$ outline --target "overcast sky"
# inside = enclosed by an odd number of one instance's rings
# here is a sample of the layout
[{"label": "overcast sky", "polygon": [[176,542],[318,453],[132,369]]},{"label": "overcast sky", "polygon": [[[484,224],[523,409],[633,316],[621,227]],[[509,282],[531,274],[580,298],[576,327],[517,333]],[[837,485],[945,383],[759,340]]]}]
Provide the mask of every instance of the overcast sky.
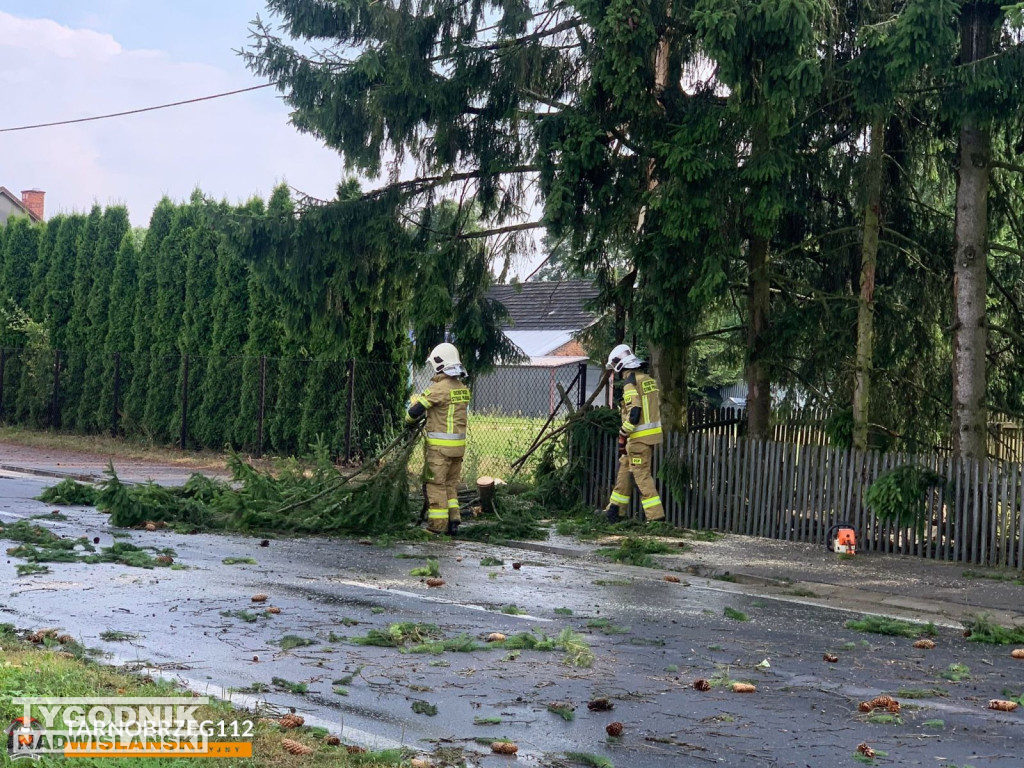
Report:
[{"label": "overcast sky", "polygon": [[[194,105],[92,123],[0,134],[0,183],[16,193],[31,188],[46,190],[46,216],[63,211],[83,211],[93,204],[127,204],[134,225],[146,225],[154,205],[165,194],[176,200],[186,199],[196,186],[211,196],[237,202],[256,194],[266,196],[281,180],[316,197],[331,197],[344,172],[338,155],[290,127],[287,109],[272,88]],[[248,22],[265,9],[260,0],[3,0],[0,12],[0,128],[104,114],[192,98],[259,84],[234,51],[247,44]]]}]

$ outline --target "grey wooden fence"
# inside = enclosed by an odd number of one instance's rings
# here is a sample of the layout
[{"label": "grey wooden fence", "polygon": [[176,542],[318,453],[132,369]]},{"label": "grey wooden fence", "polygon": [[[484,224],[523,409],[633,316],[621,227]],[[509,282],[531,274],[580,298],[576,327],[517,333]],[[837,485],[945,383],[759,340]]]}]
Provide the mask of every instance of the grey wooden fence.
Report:
[{"label": "grey wooden fence", "polygon": [[[831,412],[820,408],[806,408],[802,409],[788,409],[773,413],[773,421],[770,427],[771,440],[783,442],[794,442],[802,444],[828,444],[828,438],[824,426]],[[698,432],[705,435],[740,437],[745,432],[747,417],[746,409],[738,407],[706,408],[701,407],[691,407],[688,411],[688,423],[690,432]]]},{"label": "grey wooden fence", "polygon": [[[828,445],[830,440],[824,426],[833,412],[823,408],[792,408],[786,407],[773,412],[769,436],[774,441],[807,445]],[[988,455],[993,458],[1009,461],[1024,462],[1024,427],[1017,417],[1001,413],[991,412],[988,421]],[[741,437],[745,432],[747,416],[745,408],[735,407],[710,408],[691,407],[688,412],[689,431],[707,435]],[[952,453],[952,442],[946,438],[934,447],[939,452]]]},{"label": "grey wooden fence", "polygon": [[[852,523],[857,533],[859,547],[862,551],[906,554],[941,560],[1024,569],[1024,466],[1019,463],[990,460],[961,460],[941,454],[917,456],[899,453],[860,452],[826,446],[751,440],[728,435],[666,434],[666,443],[656,454],[656,466],[669,461],[682,462],[690,475],[682,497],[674,496],[658,481],[670,522],[681,527],[713,530],[824,545],[830,527],[841,521]],[[875,479],[887,471],[909,463],[929,469],[945,478],[945,485],[926,492],[923,532],[879,520],[865,505],[865,493]],[[586,490],[587,502],[604,506],[618,466],[614,437],[598,445],[590,459],[590,481]],[[636,515],[637,503],[635,491],[632,510]]]}]

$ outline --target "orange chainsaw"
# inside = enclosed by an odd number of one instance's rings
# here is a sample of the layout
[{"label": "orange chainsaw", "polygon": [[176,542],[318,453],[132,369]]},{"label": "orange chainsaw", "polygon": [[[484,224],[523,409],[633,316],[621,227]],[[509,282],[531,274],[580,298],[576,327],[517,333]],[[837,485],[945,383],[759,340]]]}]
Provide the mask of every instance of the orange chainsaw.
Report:
[{"label": "orange chainsaw", "polygon": [[829,551],[839,554],[856,555],[856,536],[855,531],[851,524],[845,521],[836,524],[831,527],[826,538],[826,544]]}]

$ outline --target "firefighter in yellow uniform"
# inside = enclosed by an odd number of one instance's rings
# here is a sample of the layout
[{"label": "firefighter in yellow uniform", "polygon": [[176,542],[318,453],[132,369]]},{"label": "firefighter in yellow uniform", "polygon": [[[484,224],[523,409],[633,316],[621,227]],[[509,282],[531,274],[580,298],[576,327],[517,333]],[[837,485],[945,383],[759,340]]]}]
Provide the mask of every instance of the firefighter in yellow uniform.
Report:
[{"label": "firefighter in yellow uniform", "polygon": [[455,346],[449,343],[442,343],[431,351],[427,363],[434,373],[429,387],[413,398],[406,417],[408,423],[413,424],[426,417],[426,439],[425,462],[426,492],[428,505],[427,530],[432,533],[456,533],[461,520],[457,491],[460,480],[466,441],[468,405],[470,400],[470,391],[461,380],[466,374]]},{"label": "firefighter in yellow uniform", "polygon": [[622,417],[618,441],[620,459],[618,473],[608,506],[604,511],[609,522],[617,522],[628,507],[631,493],[631,478],[635,481],[641,496],[641,503],[646,521],[651,522],[665,519],[664,508],[652,476],[652,464],[653,446],[662,444],[663,438],[660,417],[660,400],[656,381],[646,373],[646,363],[638,358],[626,344],[619,344],[609,354],[606,369],[622,375],[624,382],[621,410]]}]

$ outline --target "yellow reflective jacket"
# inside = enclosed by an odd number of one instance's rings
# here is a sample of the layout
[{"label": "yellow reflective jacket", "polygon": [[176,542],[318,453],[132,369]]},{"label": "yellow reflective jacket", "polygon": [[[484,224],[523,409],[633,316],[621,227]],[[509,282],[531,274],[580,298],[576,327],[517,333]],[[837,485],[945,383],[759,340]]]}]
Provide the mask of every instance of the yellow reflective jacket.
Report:
[{"label": "yellow reflective jacket", "polygon": [[[622,423],[620,433],[626,435],[628,440],[647,445],[657,445],[662,443],[663,439],[660,417],[660,398],[656,380],[640,370],[628,374],[625,381],[621,409]],[[641,411],[639,422],[634,425],[630,420],[630,412],[635,407],[639,407]]]},{"label": "yellow reflective jacket", "polygon": [[442,373],[432,378],[430,386],[421,393],[412,397],[412,402],[421,404],[426,410],[426,439],[428,446],[439,449],[444,456],[459,457],[464,455],[466,441],[468,410],[470,391],[459,378],[449,376]]}]

